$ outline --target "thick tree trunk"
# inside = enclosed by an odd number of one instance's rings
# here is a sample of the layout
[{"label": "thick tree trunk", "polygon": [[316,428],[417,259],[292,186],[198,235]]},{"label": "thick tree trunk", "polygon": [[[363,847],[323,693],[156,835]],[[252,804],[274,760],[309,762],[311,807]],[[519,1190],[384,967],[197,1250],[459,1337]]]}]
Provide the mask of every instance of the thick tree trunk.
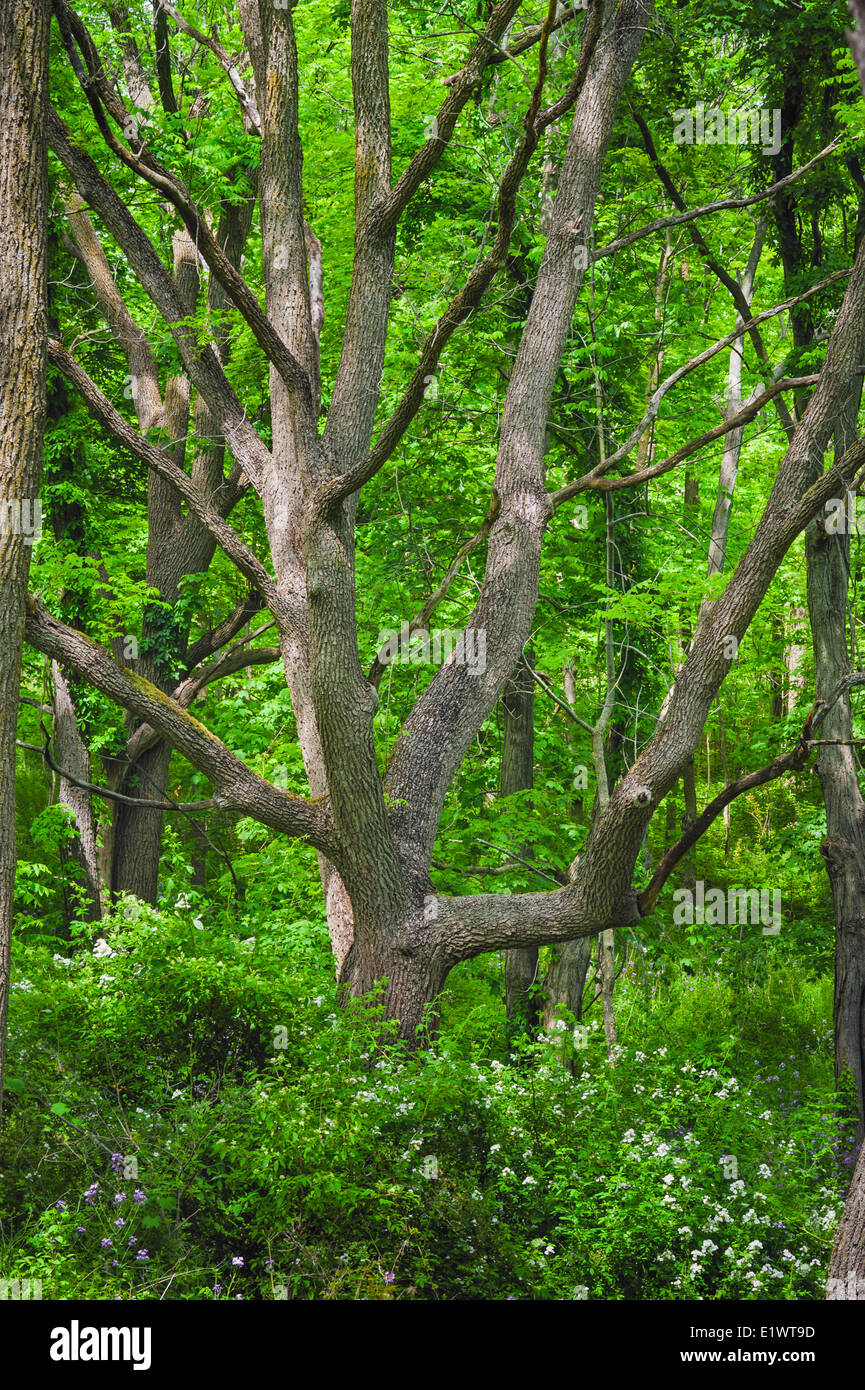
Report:
[{"label": "thick tree trunk", "polygon": [[865,1144],[861,1149],[830,1262],[827,1289],[827,1300],[865,1301]]},{"label": "thick tree trunk", "polygon": [[27,588],[32,548],[21,527],[14,524],[14,507],[34,507],[38,495],[45,414],[45,377],[47,326],[46,263],[47,198],[45,154],[45,124],[48,78],[49,9],[44,0],[21,0],[4,15],[0,31],[0,264],[0,503],[4,512],[0,521],[0,1108],[2,1102],[11,960],[11,937],[16,860],[15,813],[16,730]]},{"label": "thick tree trunk", "polygon": [[[531,667],[533,659],[530,649],[519,664],[503,695],[503,743],[501,769],[501,795],[506,796],[533,787],[534,732],[534,683]],[[505,952],[506,1003],[509,1040],[523,1034],[535,1035],[540,1012],[536,989],[540,953],[536,946]],[[519,852],[525,858],[531,858],[532,845],[523,845]]]},{"label": "thick tree trunk", "polygon": [[[853,734],[851,700],[846,691],[827,713],[820,736],[829,741],[820,747],[817,766],[826,812],[826,838],[821,846],[832,890],[835,924],[834,1044],[836,1077],[849,1119],[856,1119],[856,1141],[861,1144],[865,1131],[863,1084],[865,1080],[865,805],[859,787],[857,762],[851,742]],[[808,528],[806,544],[808,601],[815,663],[815,696],[824,701],[840,680],[850,672],[846,619],[850,538],[845,534],[827,534],[815,524]],[[838,457],[855,428],[857,393],[837,438]]]},{"label": "thick tree trunk", "polygon": [[[148,903],[156,903],[164,817],[163,812],[120,804],[115,809],[113,828],[113,851],[111,869],[111,896],[128,893]],[[123,781],[124,794],[142,800],[163,801],[172,749],[162,741],[141,756],[129,771]]]},{"label": "thick tree trunk", "polygon": [[438,999],[452,963],[431,947],[436,925],[435,899],[429,898],[427,908],[415,914],[390,933],[364,930],[356,921],[353,942],[344,962],[339,979],[353,998],[367,997],[368,1007],[382,1009],[381,1019],[391,1020],[390,1029],[382,1027],[382,1039],[397,1038],[413,1047],[429,1042],[437,1032],[439,1020]]}]

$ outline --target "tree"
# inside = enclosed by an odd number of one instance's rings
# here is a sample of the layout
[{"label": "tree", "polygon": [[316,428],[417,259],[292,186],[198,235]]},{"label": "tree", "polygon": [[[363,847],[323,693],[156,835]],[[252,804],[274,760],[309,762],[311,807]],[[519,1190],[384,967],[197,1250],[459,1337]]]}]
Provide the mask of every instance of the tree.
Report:
[{"label": "tree", "polygon": [[24,0],[8,18],[0,35],[0,216],[5,230],[0,255],[0,567],[0,905],[0,1107],[2,1111],[14,887],[16,867],[15,810],[16,733],[25,607],[32,544],[40,522],[36,504],[39,492],[45,407],[46,321],[46,257],[47,235],[45,122],[48,90],[49,10],[43,0]]},{"label": "tree", "polygon": [[[128,262],[173,339],[181,370],[171,390],[194,393],[219,449],[200,454],[189,475],[181,466],[187,405],[159,443],[146,436],[168,413],[151,387],[136,399],[137,430],[58,338],[50,340],[49,355],[117,445],[145,464],[152,477],[152,542],[172,551],[170,584],[161,560],[150,572],[168,604],[179,576],[202,570],[215,547],[231,560],[276,625],[311,795],[294,795],[262,778],[187,712],[184,689],[153,680],[153,666],[128,670],[108,651],[28,599],[26,640],[141,721],[130,733],[130,762],[158,741],[181,752],[214,786],[206,804],[241,812],[318,850],[338,972],[357,996],[386,978],[386,1010],[412,1042],[454,964],[482,953],[564,943],[635,924],[652,908],[676,855],[641,893],[634,874],[650,819],[687,767],[736,651],[790,546],[843,480],[851,484],[865,461],[865,442],[851,443],[831,474],[813,478],[865,352],[865,258],[856,258],[807,412],[781,460],[761,520],[722,594],[706,613],[647,744],[613,789],[566,884],[547,892],[443,896],[429,873],[443,804],[467,751],[516,672],[532,633],[544,541],[554,514],[583,493],[638,488],[750,420],[798,382],[780,376],[717,426],[663,458],[629,472],[621,465],[656,419],[662,398],[679,380],[745,335],[762,348],[759,324],[811,296],[814,286],[756,317],[738,301],[741,323],[659,385],[626,443],[562,486],[548,487],[545,462],[550,408],[588,260],[586,242],[621,99],[653,17],[650,2],[592,3],[581,20],[579,58],[548,94],[548,39],[566,17],[552,3],[543,24],[510,41],[534,66],[515,141],[497,188],[489,239],[464,284],[434,323],[393,411],[376,422],[393,296],[397,229],[449,147],[460,118],[501,51],[519,3],[502,0],[454,76],[426,140],[394,180],[388,74],[388,16],[383,0],[356,0],[351,15],[355,223],[351,277],[332,393],[322,412],[321,309],[314,242],[304,218],[297,50],[292,10],[244,0],[239,10],[253,78],[246,81],[219,39],[197,31],[173,4],[160,3],[157,42],[161,115],[150,116],[128,43],[125,100],[112,82],[88,27],[63,0],[54,5],[65,51],[110,156],[104,171],[54,110],[48,123],[51,147],[75,191]],[[491,495],[479,543],[486,546],[483,579],[456,651],[421,691],[381,769],[375,739],[378,681],[393,652],[383,650],[368,676],[359,663],[355,552],[359,499],[408,435],[453,334],[478,307],[507,260],[517,221],[519,188],[546,132],[567,114],[571,121],[542,255],[504,397]],[[194,95],[181,111],[171,92],[167,17],[226,73],[249,138],[261,141],[257,189],[265,310],[241,273],[237,247],[166,159],[179,149],[187,166]],[[231,380],[216,324],[218,305],[228,304],[270,368],[270,443],[256,430]],[[173,275],[131,209],[136,187],[153,189],[175,216]],[[248,488],[260,499],[268,550],[267,565],[225,518]],[[591,252],[595,264],[665,225],[691,225],[718,203],[655,222]],[[147,356],[106,282],[103,309],[136,361]],[[209,268],[209,304],[201,317],[191,247]],[[251,600],[221,627],[233,636],[249,613]],[[80,246],[90,235],[75,204]],[[248,196],[223,184],[226,203]],[[95,247],[89,257],[92,279],[102,261]],[[795,764],[781,757],[771,775]],[[234,462],[225,476],[222,447]]]}]

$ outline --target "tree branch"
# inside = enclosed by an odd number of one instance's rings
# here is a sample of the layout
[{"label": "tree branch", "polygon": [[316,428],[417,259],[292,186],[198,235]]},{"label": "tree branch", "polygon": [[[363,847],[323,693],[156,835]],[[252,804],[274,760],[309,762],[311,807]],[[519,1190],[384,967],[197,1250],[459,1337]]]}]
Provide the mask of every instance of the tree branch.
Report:
[{"label": "tree branch", "polygon": [[[139,145],[138,154],[129,149],[113,134],[103,111],[103,107],[122,130],[128,129],[131,117],[123,103],[110,88],[95,46],[84,24],[63,0],[52,0],[66,49],[105,143],[121,161],[169,200],[178,212],[193,242],[230,299],[247,323],[260,347],[290,389],[296,389],[309,410],[312,404],[311,385],[307,374],[292,354],[241,275],[225,254],[180,178],[170,172],[152,155],[137,133],[130,138]],[[74,41],[80,45],[89,71],[85,76],[75,56]]]},{"label": "tree branch", "polygon": [[[768,367],[769,363],[768,354],[759,331],[751,320],[751,307],[744,295],[741,287],[712,254],[701,232],[693,224],[688,224],[688,231],[692,241],[708,268],[728,291],[739,315],[743,321],[752,322],[748,330],[758,358]],[[649,158],[660,180],[674,204],[682,212],[686,211],[685,203],[671,176],[657,154],[648,126],[638,111],[632,106],[632,113],[642,135]],[[796,427],[782,397],[776,395],[774,401],[779,420],[790,440]]]},{"label": "tree branch", "polygon": [[250,423],[212,348],[198,349],[194,327],[189,323],[187,307],[152,243],[88,154],[76,147],[69,132],[54,109],[49,107],[48,136],[51,149],[69,173],[82,197],[95,210],[130,263],[144,289],[164,319],[176,343],[185,369],[219,421],[229,447],[259,493],[270,461],[270,453]]},{"label": "tree branch", "polygon": [[122,444],[148,467],[171,484],[186,502],[198,520],[212,535],[220,547],[249,581],[258,588],[269,608],[280,621],[302,634],[305,628],[301,613],[280,596],[272,579],[256,556],[212,506],[188,477],[163,450],[157,449],[141,436],[116,410],[66,349],[54,339],[49,339],[48,348],[50,359],[76,387],[93,415]]},{"label": "tree branch", "polygon": [[324,800],[313,803],[274,786],[256,775],[212,733],[148,680],[119,666],[105,650],[80,633],[57,621],[32,595],[27,598],[25,637],[32,647],[64,664],[102,693],[152,727],[214,783],[216,804],[225,810],[237,810],[291,836],[306,841],[325,854],[339,867],[342,856],[334,835],[328,804]]},{"label": "tree branch", "polygon": [[[479,305],[485,292],[505,260],[510,243],[516,212],[516,195],[540,137],[536,119],[545,72],[546,51],[544,46],[539,57],[539,76],[525,120],[521,139],[507,166],[499,188],[497,202],[497,233],[491,250],[473,269],[465,284],[427,338],[417,367],[394,413],[381,429],[376,443],[368,454],[339,478],[324,484],[316,500],[316,506],[325,511],[357,490],[373,477],[391,455],[421,406],[426,388],[437,367],[441,353],[454,332]],[[574,81],[573,105],[582,91],[601,29],[602,4],[596,2],[592,12],[592,23],[586,31]]]},{"label": "tree branch", "polygon": [[179,29],[212,52],[224,70],[239,101],[246,129],[257,135],[261,135],[261,120],[255,101],[231,59],[222,46],[215,34],[211,38],[189,23],[169,0],[159,0],[161,9],[172,18]]},{"label": "tree branch", "polygon": [[[835,272],[801,295],[797,296],[740,323],[729,333],[670,374],[656,389],[642,418],[623,445],[581,478],[552,494],[554,505],[559,505],[568,498],[595,485],[595,480],[601,478],[633,449],[644,432],[657,417],[658,408],[665,395],[686,376],[736,341],[756,325],[785,311],[796,304],[805,301],[835,281],[850,275],[850,270]],[[751,418],[767,401],[776,397],[781,389],[786,389],[782,383],[773,383],[743,408],[743,412],[751,412],[744,418]],[[639,480],[635,474],[615,485],[623,487]],[[718,428],[718,437],[727,431],[727,421]],[[652,477],[651,468],[642,472]]]},{"label": "tree branch", "polygon": [[658,219],[589,252],[589,259],[593,262],[616,254],[634,243],[659,231],[689,223],[701,217],[721,211],[743,209],[770,198],[797,180],[840,147],[842,140],[840,136],[805,164],[772,185],[764,191],[747,197],[722,199],[695,209],[690,209],[668,217]]}]

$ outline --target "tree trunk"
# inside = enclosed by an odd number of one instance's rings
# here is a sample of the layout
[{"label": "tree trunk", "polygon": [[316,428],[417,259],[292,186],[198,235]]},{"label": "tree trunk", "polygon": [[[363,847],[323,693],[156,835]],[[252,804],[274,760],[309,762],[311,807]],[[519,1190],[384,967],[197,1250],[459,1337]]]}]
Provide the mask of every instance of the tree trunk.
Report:
[{"label": "tree trunk", "polygon": [[[58,800],[73,811],[77,835],[70,845],[69,856],[81,867],[87,896],[86,911],[89,921],[100,921],[105,909],[97,843],[97,831],[91,794],[62,776],[59,781]],[[54,741],[58,765],[81,781],[92,781],[89,754],[81,735],[68,683],[58,662],[51,664],[54,687]]]},{"label": "tree trunk", "polygon": [[[113,852],[111,870],[111,896],[128,893],[148,903],[156,903],[164,816],[162,811],[149,811],[144,808],[120,804],[115,807],[113,834]],[[137,799],[160,801],[164,798],[171,753],[169,746],[161,742],[141,756],[129,770],[123,781],[124,793]]]},{"label": "tree trunk", "polygon": [[[534,682],[531,669],[533,658],[530,648],[519,664],[503,695],[502,702],[504,726],[501,771],[501,794],[507,796],[533,786],[534,723]],[[540,1011],[537,995],[532,992],[536,985],[539,961],[538,947],[527,947],[505,952],[506,1005],[509,1041],[522,1034],[534,1035],[537,1029]],[[523,845],[519,852],[525,858],[531,858],[532,845]]]},{"label": "tree trunk", "polygon": [[45,378],[47,327],[46,254],[47,206],[45,128],[48,75],[49,10],[45,0],[22,0],[5,14],[0,31],[0,273],[0,504],[4,510],[0,523],[0,1114],[2,1110],[16,858],[15,821],[16,730],[27,589],[33,539],[13,524],[14,507],[29,506],[32,521],[39,488],[45,413]]},{"label": "tree trunk", "polygon": [[351,997],[364,1000],[369,1010],[380,1009],[379,1020],[391,1020],[390,1028],[381,1027],[381,1040],[395,1037],[413,1047],[430,1042],[438,1031],[439,1015],[438,999],[450,968],[448,960],[431,948],[436,921],[436,899],[430,897],[425,908],[388,933],[364,930],[356,915],[353,941],[340,973],[340,980]]},{"label": "tree trunk", "polygon": [[861,1149],[830,1262],[827,1289],[827,1300],[865,1301],[865,1144]]},{"label": "tree trunk", "polygon": [[[865,803],[860,792],[855,752],[850,741],[853,735],[851,700],[846,691],[827,713],[821,729],[822,739],[841,741],[820,746],[817,768],[826,810],[826,838],[821,847],[832,889],[835,923],[834,1045],[836,1077],[848,1119],[855,1119],[857,1143],[864,1137],[863,1082],[865,1078]],[[823,701],[849,671],[846,618],[850,538],[845,534],[827,534],[815,524],[808,528],[806,541],[808,602],[815,664],[815,699]],[[839,458],[851,429],[855,427],[858,392],[837,437],[836,453]]]}]

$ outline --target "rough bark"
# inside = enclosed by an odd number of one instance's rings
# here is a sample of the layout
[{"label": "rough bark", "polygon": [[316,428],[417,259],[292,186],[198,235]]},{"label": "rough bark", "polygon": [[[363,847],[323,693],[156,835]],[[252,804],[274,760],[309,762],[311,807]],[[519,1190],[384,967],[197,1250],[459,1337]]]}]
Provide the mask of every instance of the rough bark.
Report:
[{"label": "rough bark", "polygon": [[[22,0],[4,18],[0,31],[0,254],[0,502],[33,502],[38,498],[44,425],[47,319],[47,208],[45,125],[48,79],[49,10],[45,0]],[[2,1104],[11,959],[14,882],[16,865],[15,806],[16,729],[27,585],[32,549],[23,534],[17,533],[6,515],[0,528],[0,1111]]]},{"label": "rough bark", "polygon": [[[859,787],[857,760],[851,742],[853,734],[850,696],[846,691],[827,714],[822,737],[837,741],[820,747],[817,766],[826,812],[826,837],[821,846],[831,886],[835,921],[834,1045],[836,1076],[844,1096],[848,1119],[855,1118],[857,1143],[865,1137],[863,1114],[863,1082],[865,1078],[865,805]],[[849,537],[839,534],[829,535],[815,524],[807,532],[807,587],[815,665],[815,696],[822,700],[850,670],[846,620],[849,552]]]},{"label": "rough bark", "polygon": [[829,1265],[827,1296],[827,1301],[865,1301],[865,1144],[861,1149]]}]

